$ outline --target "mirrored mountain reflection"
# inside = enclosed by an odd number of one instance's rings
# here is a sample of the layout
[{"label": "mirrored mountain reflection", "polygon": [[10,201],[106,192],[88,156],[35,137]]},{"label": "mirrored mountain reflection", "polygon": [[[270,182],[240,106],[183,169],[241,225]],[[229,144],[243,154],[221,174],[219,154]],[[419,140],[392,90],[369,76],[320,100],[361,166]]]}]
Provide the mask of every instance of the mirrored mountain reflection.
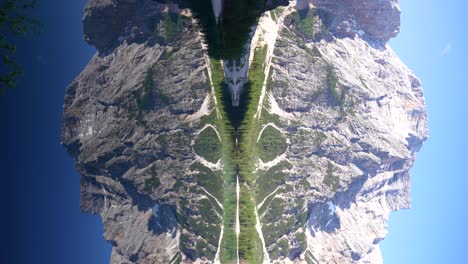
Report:
[{"label": "mirrored mountain reflection", "polygon": [[97,48],[98,52],[83,71],[66,90],[61,141],[75,159],[81,187],[81,210],[100,215],[105,228],[104,236],[113,246],[110,263],[178,263],[249,264],[272,263],[381,263],[379,243],[385,237],[389,212],[410,206],[409,171],[414,161],[414,155],[427,137],[427,120],[421,83],[385,43],[398,32],[400,8],[394,0],[293,0],[288,8],[276,8],[258,18],[262,9],[269,10],[286,0],[243,1],[201,0],[88,0],[83,21],[86,41]]}]

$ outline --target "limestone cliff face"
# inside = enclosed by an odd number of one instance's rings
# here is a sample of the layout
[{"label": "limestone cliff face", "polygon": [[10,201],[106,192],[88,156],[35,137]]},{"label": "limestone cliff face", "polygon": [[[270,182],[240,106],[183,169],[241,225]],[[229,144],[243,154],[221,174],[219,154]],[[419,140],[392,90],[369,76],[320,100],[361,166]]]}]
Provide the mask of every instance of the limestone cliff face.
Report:
[{"label": "limestone cliff face", "polygon": [[[211,198],[203,200],[206,196],[202,189],[187,189],[196,182],[200,173],[195,167],[203,161],[193,152],[191,144],[203,125],[197,112],[202,108],[207,112],[211,103],[210,90],[206,73],[206,62],[201,40],[190,19],[181,14],[177,6],[163,5],[148,1],[90,1],[86,10],[84,23],[88,41],[100,49],[85,69],[68,88],[64,106],[62,142],[76,159],[77,169],[81,175],[81,207],[84,212],[100,214],[105,228],[104,237],[114,246],[110,263],[168,263],[173,259],[179,258],[179,236],[189,236],[206,225],[212,225],[211,231],[198,235],[199,240],[206,244],[204,255],[214,256],[218,242],[220,222],[210,204],[216,202]],[[181,233],[178,223],[178,212],[200,220],[189,228],[190,232]],[[119,16],[120,12],[130,12],[127,5],[131,5],[139,20],[133,26],[132,19]],[[165,32],[164,21],[175,28],[172,34]],[[209,206],[205,213],[200,217],[200,209]],[[191,207],[190,213],[183,211]],[[136,36],[144,37],[144,41]],[[145,30],[151,27],[152,31]]]},{"label": "limestone cliff face", "polygon": [[[416,153],[427,136],[427,119],[420,80],[398,58],[385,43],[399,31],[399,5],[395,0],[339,0],[333,1],[303,0],[265,12],[258,22],[251,44],[251,53],[258,47],[267,47],[264,67],[265,78],[255,117],[258,123],[255,183],[252,187],[262,245],[262,263],[382,263],[379,244],[386,234],[386,224],[391,211],[410,207],[410,170]],[[62,142],[76,161],[76,167],[81,176],[81,207],[84,212],[101,214],[106,238],[114,246],[110,263],[219,263],[222,259],[223,219],[226,214],[223,207],[223,172],[225,157],[221,146],[227,143],[219,124],[221,104],[214,92],[212,67],[200,28],[189,9],[185,9],[182,1],[122,0],[90,0],[85,10],[84,21],[85,39],[99,50],[88,65],[66,90],[62,129]],[[284,1],[266,1],[269,9],[284,3]]]},{"label": "limestone cliff face", "polygon": [[[282,10],[284,19],[279,22],[279,31],[273,51],[269,80],[265,90],[264,111],[280,116],[274,126],[284,134],[289,142],[287,151],[268,164],[259,160],[258,169],[268,177],[273,177],[280,171],[284,172],[283,181],[269,188],[259,200],[263,232],[274,236],[266,240],[266,246],[275,262],[282,263],[287,259],[303,259],[309,263],[382,263],[379,244],[386,234],[386,225],[390,211],[410,207],[410,184],[409,169],[413,166],[415,152],[419,150],[427,135],[427,120],[421,84],[415,75],[405,66],[384,42],[397,31],[397,26],[376,33],[377,28],[370,28],[352,13],[355,7],[342,3],[348,1],[326,1],[322,9],[322,2],[314,2],[315,6],[304,5],[299,11],[291,9]],[[346,36],[340,34],[338,26],[347,23],[346,16],[353,19],[350,23],[363,29],[348,30]],[[390,14],[399,8],[391,1],[381,1],[386,3],[379,8],[391,7]],[[367,7],[366,1],[362,1],[359,13],[363,13]],[[372,6],[367,10],[369,19],[375,15]],[[263,17],[263,24],[268,24],[269,17]],[[340,9],[338,13],[333,12],[335,8]],[[314,24],[308,28],[307,23]]]}]

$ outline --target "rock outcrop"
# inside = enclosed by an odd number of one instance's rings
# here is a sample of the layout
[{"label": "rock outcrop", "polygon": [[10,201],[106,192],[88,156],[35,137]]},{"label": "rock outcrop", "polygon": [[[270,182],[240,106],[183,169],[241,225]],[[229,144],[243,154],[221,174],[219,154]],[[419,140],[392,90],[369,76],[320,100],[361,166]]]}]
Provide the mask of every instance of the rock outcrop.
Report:
[{"label": "rock outcrop", "polygon": [[[251,60],[257,47],[266,49],[263,65],[264,83],[259,97],[253,99],[258,106],[254,119],[255,179],[250,187],[262,249],[257,249],[262,263],[382,263],[379,244],[385,237],[387,220],[391,211],[410,207],[410,168],[427,135],[427,120],[421,83],[385,43],[399,31],[399,8],[397,0],[314,0],[292,1],[288,7],[276,7],[288,1],[265,1],[268,11],[260,18],[251,43]],[[217,76],[198,22],[182,1],[122,0],[90,0],[85,10],[84,23],[85,40],[99,50],[87,66],[66,90],[61,141],[76,161],[76,167],[81,176],[81,208],[85,212],[101,215],[105,232],[104,237],[113,247],[110,263],[223,263],[223,234],[226,235],[225,172],[227,156],[225,147],[229,140],[221,124],[223,103],[215,91]]]}]

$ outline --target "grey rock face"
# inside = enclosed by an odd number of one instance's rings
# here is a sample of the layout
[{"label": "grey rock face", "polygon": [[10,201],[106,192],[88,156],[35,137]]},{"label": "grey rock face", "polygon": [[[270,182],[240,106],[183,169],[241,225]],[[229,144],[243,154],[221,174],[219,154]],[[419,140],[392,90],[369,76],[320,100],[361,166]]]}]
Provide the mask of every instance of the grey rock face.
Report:
[{"label": "grey rock face", "polygon": [[330,16],[328,21],[330,30],[342,36],[350,36],[361,30],[367,34],[371,38],[375,40],[386,42],[391,38],[396,36],[399,31],[400,25],[400,15],[399,0],[335,0],[331,1],[325,0],[311,0],[313,4],[327,12]]},{"label": "grey rock face", "polygon": [[[379,36],[371,32],[378,29],[359,23],[373,38],[367,38],[360,34],[344,35],[336,32],[337,28],[327,28],[325,21],[331,15],[319,11],[323,8],[332,13],[336,21],[344,10],[352,10],[349,3],[328,1],[320,2],[314,1],[315,8],[307,11],[308,5],[299,6],[304,20],[292,8],[282,11],[285,17],[282,24],[278,25],[279,31],[273,51],[270,76],[265,91],[264,111],[279,117],[275,124],[290,141],[287,152],[268,165],[259,161],[258,170],[269,177],[274,177],[278,170],[283,172],[285,180],[275,186],[258,199],[258,205],[266,247],[272,263],[284,263],[291,261],[314,263],[382,263],[379,244],[386,234],[386,225],[390,211],[410,207],[410,179],[408,171],[413,165],[415,151],[419,150],[427,135],[427,120],[421,83],[382,40],[391,36],[391,30],[382,29]],[[302,25],[307,18],[314,22],[313,33]],[[367,8],[367,1],[353,1],[360,3],[362,10]],[[260,178],[259,189],[265,181]],[[269,24],[267,16],[262,23]],[[368,18],[375,14],[369,10]],[[394,2],[384,1],[390,5]]]},{"label": "grey rock face", "polygon": [[101,1],[89,1],[86,6],[83,21],[84,32],[86,41],[98,49],[103,49],[111,46],[124,31],[126,26],[131,25],[129,22],[133,20],[137,7],[137,1],[133,0],[103,0]]},{"label": "grey rock face", "polygon": [[[260,102],[258,118],[266,121],[261,124],[258,141],[267,133],[281,133],[287,143],[276,158],[257,161],[255,199],[265,252],[264,263],[382,263],[379,244],[386,234],[386,224],[391,211],[410,207],[410,168],[427,135],[427,120],[421,83],[385,43],[399,31],[398,0],[341,0],[331,1],[311,0],[268,12],[259,20],[251,50],[266,44],[268,50],[265,65],[266,84]],[[175,4],[166,4],[149,0],[90,0],[85,10],[84,21],[85,39],[99,50],[83,71],[68,88],[65,97],[61,140],[76,162],[76,167],[81,176],[81,210],[101,215],[105,232],[104,237],[114,246],[110,263],[218,263],[222,232],[223,164],[215,144],[224,144],[216,125],[218,106],[210,82],[209,62],[198,27],[188,11]],[[199,144],[207,136],[210,140],[210,151],[205,154]],[[285,1],[266,1],[274,7]]]},{"label": "grey rock face", "polygon": [[[96,14],[117,8],[122,3],[89,1],[84,21],[91,24],[86,33],[90,36],[89,41],[103,51],[95,55],[84,70],[67,89],[63,115],[62,142],[76,160],[76,166],[81,176],[81,207],[84,212],[100,214],[105,228],[104,236],[113,246],[111,263],[168,263],[181,257],[179,250],[179,236],[188,236],[187,244],[204,243],[197,254],[188,244],[186,252],[194,251],[192,258],[213,258],[218,244],[220,221],[211,205],[213,199],[207,197],[201,188],[197,187],[195,176],[201,173],[195,166],[200,158],[192,150],[192,143],[203,126],[200,117],[207,113],[211,94],[206,73],[206,61],[201,39],[191,20],[182,16],[176,6],[162,5],[148,0],[134,10],[146,10],[140,14],[140,19],[149,22],[152,17],[154,30],[145,42],[135,41],[133,31],[120,31],[121,40],[115,39],[114,27],[121,22],[114,21],[110,28],[93,27],[92,17],[97,16],[109,20]],[[168,39],[158,19],[164,21],[164,10],[171,12],[180,19],[177,34]],[[180,228],[178,213],[198,220],[190,226]],[[211,232],[200,232],[201,227],[210,225]],[[196,113],[204,105],[207,111],[197,117]],[[108,44],[115,40],[119,45]],[[137,3],[127,1],[124,5]],[[201,208],[207,211],[201,215]],[[182,213],[190,207],[190,212]]]}]

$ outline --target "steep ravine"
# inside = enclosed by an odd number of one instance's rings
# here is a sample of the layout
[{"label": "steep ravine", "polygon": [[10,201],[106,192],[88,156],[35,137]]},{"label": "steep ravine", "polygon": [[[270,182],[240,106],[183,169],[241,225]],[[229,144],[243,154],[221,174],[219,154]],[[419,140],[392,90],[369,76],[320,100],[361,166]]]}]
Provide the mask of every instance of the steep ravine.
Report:
[{"label": "steep ravine", "polygon": [[410,207],[410,168],[427,135],[427,119],[420,81],[398,58],[385,43],[399,31],[399,8],[397,0],[300,0],[291,2],[280,0],[233,1],[147,0],[89,0],[83,20],[85,39],[99,50],[88,65],[68,88],[65,98],[61,141],[76,161],[76,167],[81,176],[81,207],[84,212],[100,214],[105,228],[104,238],[113,245],[110,264],[132,263],[383,263],[378,243],[386,236],[386,224],[390,211]]}]

